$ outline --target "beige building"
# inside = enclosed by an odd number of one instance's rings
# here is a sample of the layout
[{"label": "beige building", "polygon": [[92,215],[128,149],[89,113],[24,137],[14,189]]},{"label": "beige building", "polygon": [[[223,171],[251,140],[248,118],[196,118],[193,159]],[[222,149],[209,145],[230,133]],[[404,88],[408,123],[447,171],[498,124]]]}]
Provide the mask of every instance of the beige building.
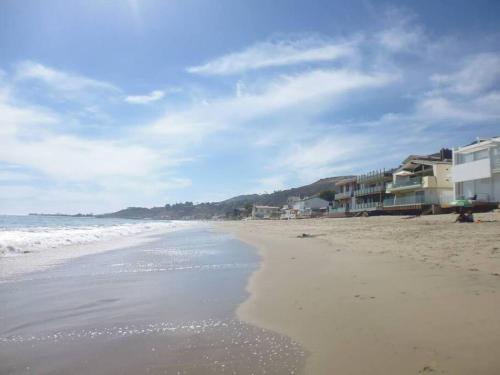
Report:
[{"label": "beige building", "polygon": [[393,174],[393,181],[386,186],[386,193],[392,195],[384,200],[384,210],[421,209],[428,206],[439,206],[448,204],[454,199],[453,188],[451,150],[443,149],[438,153],[426,156],[412,155],[405,159],[402,164]]}]

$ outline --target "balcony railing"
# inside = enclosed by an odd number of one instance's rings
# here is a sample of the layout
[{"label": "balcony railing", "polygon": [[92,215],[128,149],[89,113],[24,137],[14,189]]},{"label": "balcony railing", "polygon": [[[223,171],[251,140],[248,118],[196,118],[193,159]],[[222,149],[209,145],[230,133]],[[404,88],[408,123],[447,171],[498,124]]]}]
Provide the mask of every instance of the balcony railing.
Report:
[{"label": "balcony railing", "polygon": [[347,211],[347,207],[338,207],[336,208],[330,208],[329,211],[331,213],[343,213]]},{"label": "balcony railing", "polygon": [[374,181],[386,181],[391,179],[392,177],[392,171],[383,170],[379,170],[377,171],[373,171],[366,174],[360,175],[356,177],[357,183],[364,183]]},{"label": "balcony railing", "polygon": [[353,191],[349,191],[349,192],[336,193],[335,196],[335,200],[338,200],[345,199],[349,198],[353,196]]},{"label": "balcony railing", "polygon": [[379,202],[370,202],[366,203],[358,203],[351,208],[351,211],[360,211],[368,209],[374,209],[382,206],[383,205]]},{"label": "balcony railing", "polygon": [[359,196],[373,194],[383,192],[385,191],[385,186],[381,185],[376,185],[378,186],[363,188],[359,189],[354,191],[354,196]]},{"label": "balcony railing", "polygon": [[418,176],[419,177],[414,177],[404,180],[400,180],[392,183],[388,183],[387,186],[387,191],[389,192],[393,190],[409,188],[415,187],[419,187],[421,186],[423,181],[422,177]]},{"label": "balcony railing", "polygon": [[426,197],[422,195],[411,195],[409,196],[405,196],[390,198],[385,199],[383,203],[384,207],[395,206],[405,205],[422,204],[440,204],[437,198]]}]

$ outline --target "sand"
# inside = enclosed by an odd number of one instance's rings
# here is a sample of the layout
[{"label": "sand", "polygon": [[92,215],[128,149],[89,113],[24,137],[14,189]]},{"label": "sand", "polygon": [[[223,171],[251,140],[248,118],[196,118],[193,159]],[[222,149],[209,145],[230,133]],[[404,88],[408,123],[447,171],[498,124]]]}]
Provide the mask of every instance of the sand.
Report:
[{"label": "sand", "polygon": [[[303,346],[308,353],[305,374],[500,374],[500,212],[475,215],[484,222],[471,224],[453,224],[455,215],[428,216],[410,219],[399,217],[382,217],[272,221],[225,222],[219,226],[224,230],[234,233],[242,240],[257,247],[262,258],[262,265],[251,277],[247,288],[251,296],[238,308],[238,317],[244,321],[288,336]],[[304,232],[315,237],[296,238]]]}]

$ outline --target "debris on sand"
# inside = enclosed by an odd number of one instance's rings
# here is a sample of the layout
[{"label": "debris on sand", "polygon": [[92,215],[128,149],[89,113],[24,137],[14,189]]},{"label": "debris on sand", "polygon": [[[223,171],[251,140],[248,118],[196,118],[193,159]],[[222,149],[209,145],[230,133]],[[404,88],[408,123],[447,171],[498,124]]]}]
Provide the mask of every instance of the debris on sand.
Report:
[{"label": "debris on sand", "polygon": [[297,238],[313,238],[321,236],[323,236],[326,234],[313,234],[303,233],[299,235],[298,234]]}]

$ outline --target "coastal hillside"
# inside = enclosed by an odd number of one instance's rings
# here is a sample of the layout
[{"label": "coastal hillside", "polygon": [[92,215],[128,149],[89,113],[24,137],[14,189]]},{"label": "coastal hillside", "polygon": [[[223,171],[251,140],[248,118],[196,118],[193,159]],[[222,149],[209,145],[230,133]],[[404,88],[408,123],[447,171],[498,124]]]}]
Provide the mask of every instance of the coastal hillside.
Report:
[{"label": "coastal hillside", "polygon": [[288,196],[299,196],[303,197],[316,195],[325,190],[335,190],[335,183],[340,180],[350,176],[339,176],[321,179],[311,184],[294,188],[263,194],[253,194],[236,196],[220,202],[210,202],[195,204],[191,202],[172,204],[168,204],[162,207],[145,208],[141,207],[130,207],[116,212],[100,215],[101,217],[125,218],[130,219],[166,219],[181,220],[210,219],[214,217],[231,217],[238,216],[242,210],[250,211],[252,204],[276,206],[281,206],[286,203]]}]

